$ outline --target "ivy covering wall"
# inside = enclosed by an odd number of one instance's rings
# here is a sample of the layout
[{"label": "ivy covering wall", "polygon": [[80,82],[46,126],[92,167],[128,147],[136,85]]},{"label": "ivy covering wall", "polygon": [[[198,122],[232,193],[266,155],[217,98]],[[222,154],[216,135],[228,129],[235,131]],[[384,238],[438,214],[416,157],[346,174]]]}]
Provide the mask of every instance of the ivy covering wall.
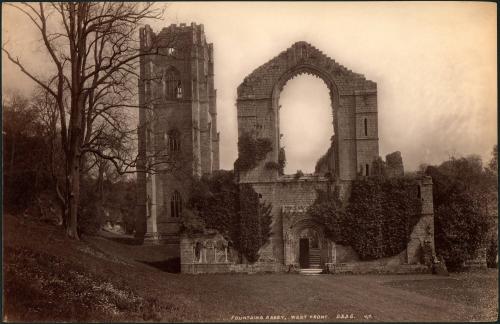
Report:
[{"label": "ivy covering wall", "polygon": [[406,248],[412,231],[420,218],[422,205],[421,201],[418,195],[418,185],[417,180],[403,177],[387,179],[380,177],[364,179],[353,181],[350,199],[346,204],[342,204],[337,197],[324,193],[319,193],[316,201],[308,211],[312,218],[325,225],[327,237],[340,244],[351,246],[357,253],[361,260],[370,260],[397,255]]},{"label": "ivy covering wall", "polygon": [[181,231],[188,235],[203,233],[208,229],[215,229],[225,237],[237,251],[251,263],[256,262],[259,256],[258,251],[269,239],[271,232],[271,205],[260,201],[259,196],[250,184],[239,185],[235,182],[234,171],[215,171],[212,175],[192,180],[191,196],[188,202],[188,209],[183,215],[181,223]]},{"label": "ivy covering wall", "polygon": [[267,154],[272,151],[272,144],[270,138],[260,138],[256,139],[250,134],[246,133],[239,137],[238,142],[238,158],[235,162],[234,166],[236,171],[247,171],[255,168],[260,161],[264,160]]},{"label": "ivy covering wall", "polygon": [[240,232],[237,249],[246,257],[250,263],[256,262],[259,256],[258,251],[268,240],[270,235],[271,215],[271,205],[260,203],[258,195],[254,190],[251,185],[247,184],[240,185]]},{"label": "ivy covering wall", "polygon": [[270,161],[268,161],[265,165],[266,169],[272,169],[277,170],[279,175],[283,175],[284,173],[284,169],[286,165],[286,157],[284,148],[282,146],[279,151],[278,158],[278,162]]}]

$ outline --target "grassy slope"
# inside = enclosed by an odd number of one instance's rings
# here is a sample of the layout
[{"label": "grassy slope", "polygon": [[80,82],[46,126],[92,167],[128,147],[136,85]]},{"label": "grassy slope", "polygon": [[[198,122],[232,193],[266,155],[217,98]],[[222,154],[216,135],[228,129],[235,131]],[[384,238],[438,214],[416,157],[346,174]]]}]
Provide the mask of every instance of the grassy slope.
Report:
[{"label": "grassy slope", "polygon": [[128,321],[159,320],[162,312],[174,306],[166,302],[161,303],[157,298],[146,295],[139,296],[137,292],[131,289],[125,279],[119,275],[127,271],[132,271],[136,266],[110,255],[105,254],[90,247],[87,243],[68,240],[59,228],[4,214],[4,313],[7,321]]},{"label": "grassy slope", "polygon": [[4,217],[4,295],[6,320],[39,321],[205,321],[230,320],[232,315],[286,315],[315,314],[328,316],[327,320],[334,321],[337,314],[352,314],[361,322],[364,315],[372,315],[375,320],[391,321],[494,320],[497,313],[497,276],[495,272],[479,275],[453,275],[450,279],[428,275],[404,276],[325,276],[310,277],[283,274],[261,275],[181,275],[161,271],[158,267],[171,251],[167,246],[149,247],[128,245],[101,238],[90,238],[85,242],[68,241],[60,230],[50,226],[8,216]]}]

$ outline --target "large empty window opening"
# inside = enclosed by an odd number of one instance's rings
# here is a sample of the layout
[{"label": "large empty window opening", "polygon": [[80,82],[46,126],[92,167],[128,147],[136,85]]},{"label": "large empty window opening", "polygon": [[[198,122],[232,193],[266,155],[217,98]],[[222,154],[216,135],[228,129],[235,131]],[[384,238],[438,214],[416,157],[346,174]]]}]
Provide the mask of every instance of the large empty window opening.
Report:
[{"label": "large empty window opening", "polygon": [[280,140],[280,145],[285,148],[286,158],[285,174],[293,174],[300,170],[305,173],[314,173],[317,161],[327,152],[331,145],[331,139],[334,131],[331,101],[328,88],[321,78],[309,75],[303,74],[288,81],[280,94],[279,104],[280,132],[282,136]]}]

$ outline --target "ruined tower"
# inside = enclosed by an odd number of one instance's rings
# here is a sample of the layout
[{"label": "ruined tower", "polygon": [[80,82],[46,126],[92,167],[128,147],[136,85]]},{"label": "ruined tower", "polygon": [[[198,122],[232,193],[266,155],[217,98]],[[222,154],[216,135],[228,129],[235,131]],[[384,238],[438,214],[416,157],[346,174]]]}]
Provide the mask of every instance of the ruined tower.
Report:
[{"label": "ruined tower", "polygon": [[141,108],[139,114],[139,135],[137,175],[138,183],[138,201],[136,231],[145,233],[146,240],[161,241],[176,243],[179,239],[179,228],[183,207],[190,191],[190,179],[219,169],[219,134],[217,130],[216,90],[214,88],[214,74],[213,45],[205,40],[204,26],[191,23],[191,25],[182,24],[178,26],[173,24],[155,34],[148,24],[140,30],[140,43],[142,55],[140,59],[139,104]]}]

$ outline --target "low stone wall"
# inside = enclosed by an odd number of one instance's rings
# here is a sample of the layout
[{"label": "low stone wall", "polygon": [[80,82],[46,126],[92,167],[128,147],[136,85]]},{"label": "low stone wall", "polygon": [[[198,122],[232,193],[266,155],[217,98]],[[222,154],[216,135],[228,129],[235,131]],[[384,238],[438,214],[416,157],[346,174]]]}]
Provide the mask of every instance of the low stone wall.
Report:
[{"label": "low stone wall", "polygon": [[327,271],[332,274],[402,274],[425,273],[432,273],[432,269],[427,266],[419,264],[413,265],[406,264],[390,265],[365,264],[363,261],[358,263],[338,264],[329,267]]},{"label": "low stone wall", "polygon": [[225,273],[230,272],[230,267],[233,265],[229,263],[214,263],[210,264],[206,263],[193,263],[185,264],[181,263],[181,273],[195,274],[208,273]]},{"label": "low stone wall", "polygon": [[[374,262],[355,262],[351,263],[327,264],[326,272],[332,274],[400,274],[423,273],[431,273],[432,269],[427,266],[419,264],[414,265],[404,264],[381,264]],[[205,274],[228,273],[244,273],[248,274],[261,273],[296,272],[297,269],[289,269],[285,265],[267,263],[245,264],[233,264],[229,263],[211,264],[193,264],[181,264],[181,272],[189,274]]]},{"label": "low stone wall", "polygon": [[486,247],[482,247],[475,251],[475,252],[472,258],[468,260],[464,263],[464,268],[470,271],[471,270],[480,270],[487,269],[487,251]]},{"label": "low stone wall", "polygon": [[285,266],[283,265],[272,263],[239,264],[229,263],[191,263],[187,264],[181,264],[181,273],[198,274],[228,273],[269,273],[282,272],[286,271]]},{"label": "low stone wall", "polygon": [[366,274],[370,273],[385,274],[395,274],[418,273],[431,273],[432,269],[428,266],[421,264],[407,264],[405,261],[407,253],[406,250],[395,256],[369,261],[362,261],[340,262],[333,264],[327,264],[325,269],[328,273],[337,274],[345,273],[346,274]]}]

